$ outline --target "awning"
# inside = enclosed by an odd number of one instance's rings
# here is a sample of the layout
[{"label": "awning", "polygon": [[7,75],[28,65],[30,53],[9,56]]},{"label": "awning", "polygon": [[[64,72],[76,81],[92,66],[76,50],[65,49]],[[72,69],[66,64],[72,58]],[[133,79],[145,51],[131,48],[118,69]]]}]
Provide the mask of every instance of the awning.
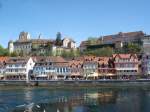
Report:
[{"label": "awning", "polygon": [[89,73],[88,77],[98,77],[98,73],[95,72],[90,74]]},{"label": "awning", "polygon": [[117,74],[108,73],[108,74],[105,75],[107,76],[113,76]]},{"label": "awning", "polygon": [[99,76],[115,76],[117,74],[110,73],[107,73],[103,74],[99,74]]},{"label": "awning", "polygon": [[97,76],[105,76],[105,74],[100,74]]},{"label": "awning", "polygon": [[79,73],[72,73],[71,76],[81,76],[81,74]]}]

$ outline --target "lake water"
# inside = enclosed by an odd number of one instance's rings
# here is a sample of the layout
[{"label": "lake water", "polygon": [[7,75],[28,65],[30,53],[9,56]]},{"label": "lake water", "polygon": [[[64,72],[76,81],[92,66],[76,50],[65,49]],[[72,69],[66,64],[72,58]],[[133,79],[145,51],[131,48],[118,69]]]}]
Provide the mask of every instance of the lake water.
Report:
[{"label": "lake water", "polygon": [[104,88],[64,88],[54,89],[46,87],[0,87],[0,112],[150,112],[150,87],[136,87],[130,88],[132,87]]}]

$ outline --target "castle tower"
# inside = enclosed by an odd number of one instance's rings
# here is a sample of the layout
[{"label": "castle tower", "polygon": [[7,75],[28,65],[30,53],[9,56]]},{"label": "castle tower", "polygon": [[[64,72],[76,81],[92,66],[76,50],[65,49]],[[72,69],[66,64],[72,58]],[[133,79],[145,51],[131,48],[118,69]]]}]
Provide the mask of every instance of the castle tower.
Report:
[{"label": "castle tower", "polygon": [[19,36],[19,41],[26,41],[30,39],[30,34],[27,32],[21,32]]},{"label": "castle tower", "polygon": [[13,41],[9,41],[8,46],[9,53],[13,53],[14,51],[14,46]]}]

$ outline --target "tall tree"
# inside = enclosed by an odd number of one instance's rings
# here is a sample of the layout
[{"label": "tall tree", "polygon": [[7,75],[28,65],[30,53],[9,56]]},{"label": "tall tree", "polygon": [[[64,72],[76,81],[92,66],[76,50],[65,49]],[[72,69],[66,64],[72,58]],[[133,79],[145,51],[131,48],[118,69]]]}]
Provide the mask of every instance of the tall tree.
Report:
[{"label": "tall tree", "polygon": [[62,45],[61,34],[59,31],[56,35],[56,41],[55,45],[57,46],[61,46]]}]

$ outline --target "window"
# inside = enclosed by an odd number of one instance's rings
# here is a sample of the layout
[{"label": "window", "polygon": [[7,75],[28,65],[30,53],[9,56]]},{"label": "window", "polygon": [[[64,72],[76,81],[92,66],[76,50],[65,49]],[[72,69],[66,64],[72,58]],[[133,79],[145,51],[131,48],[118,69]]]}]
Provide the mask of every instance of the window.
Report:
[{"label": "window", "polygon": [[65,72],[65,68],[63,68],[63,72]]},{"label": "window", "polygon": [[68,72],[69,71],[66,67],[66,72]]},{"label": "window", "polygon": [[59,73],[59,68],[57,68],[57,72]]},{"label": "window", "polygon": [[16,63],[15,67],[19,67],[18,63],[17,65]]},{"label": "window", "polygon": [[61,74],[63,72],[61,67],[60,70]]}]

